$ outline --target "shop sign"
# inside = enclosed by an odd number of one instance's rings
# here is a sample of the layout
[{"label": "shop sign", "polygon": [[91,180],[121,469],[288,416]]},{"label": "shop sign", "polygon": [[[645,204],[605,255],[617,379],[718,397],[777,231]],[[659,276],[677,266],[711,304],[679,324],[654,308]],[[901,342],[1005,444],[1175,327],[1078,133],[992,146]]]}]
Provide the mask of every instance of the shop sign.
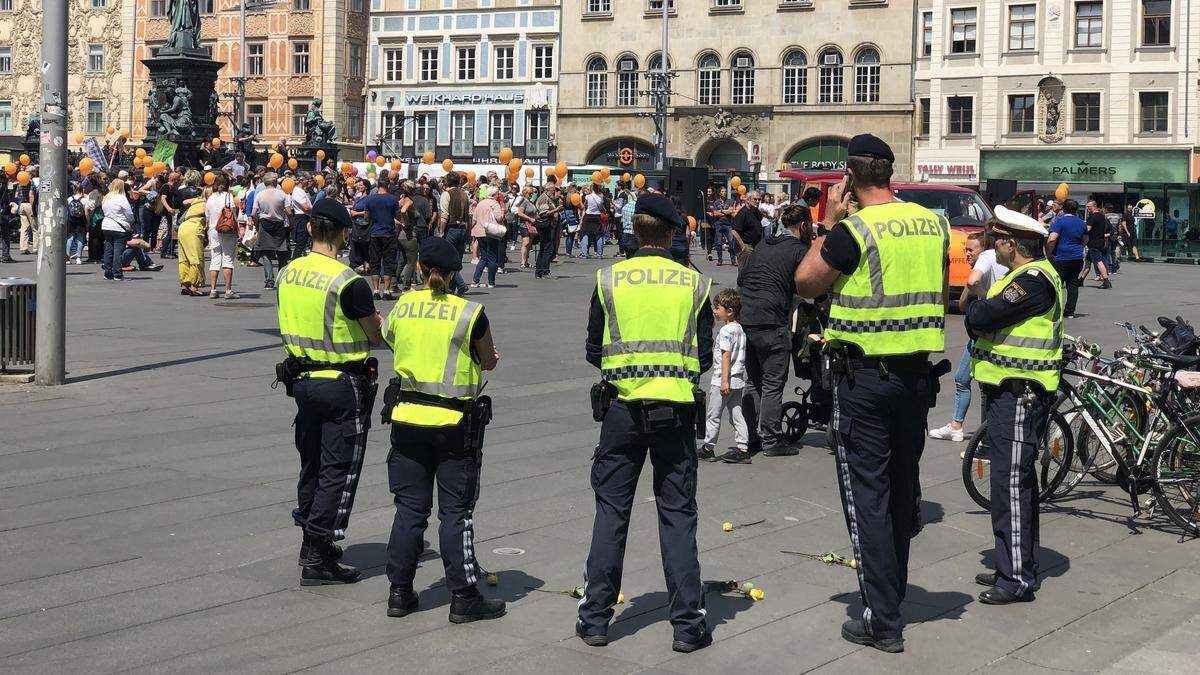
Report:
[{"label": "shop sign", "polygon": [[978,164],[974,162],[917,162],[916,171],[919,176],[935,179],[953,180],[967,182],[976,182],[978,178]]},{"label": "shop sign", "polygon": [[1007,179],[1027,182],[1069,183],[1074,182],[1097,183],[1150,182],[1188,182],[1189,158],[1187,150],[1055,150],[981,151],[981,177]]},{"label": "shop sign", "polygon": [[525,105],[525,92],[517,91],[499,91],[497,92],[437,92],[407,93],[404,100],[406,105],[415,107],[438,106],[470,106],[493,105]]},{"label": "shop sign", "polygon": [[840,139],[820,139],[805,144],[796,149],[787,160],[789,168],[799,170],[815,170],[844,171],[846,167],[847,148],[848,142]]},{"label": "shop sign", "polygon": [[1136,218],[1146,218],[1153,219],[1155,216],[1156,209],[1153,201],[1147,198],[1143,198],[1137,202],[1133,210],[1133,216]]}]

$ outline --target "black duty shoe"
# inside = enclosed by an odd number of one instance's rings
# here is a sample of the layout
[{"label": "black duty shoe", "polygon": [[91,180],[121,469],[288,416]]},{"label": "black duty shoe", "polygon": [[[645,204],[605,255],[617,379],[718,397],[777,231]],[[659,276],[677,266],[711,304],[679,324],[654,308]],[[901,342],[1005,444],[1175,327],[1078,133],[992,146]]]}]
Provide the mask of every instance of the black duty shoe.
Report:
[{"label": "black duty shoe", "polygon": [[139,267],[139,271],[146,271],[155,272],[160,271],[164,268],[161,264],[154,264],[143,267]]},{"label": "black duty shoe", "polygon": [[904,651],[904,638],[878,638],[870,634],[862,620],[849,620],[843,623],[841,633],[843,638],[851,643],[868,646],[887,653],[898,653]]},{"label": "black duty shoe", "polygon": [[702,637],[697,641],[675,640],[672,644],[673,651],[683,653],[690,653],[702,649],[711,645],[713,641],[712,634],[706,630]]},{"label": "black duty shoe", "polygon": [[388,617],[399,618],[406,616],[418,609],[419,601],[417,594],[412,591],[393,586],[390,589],[386,613]]},{"label": "black duty shoe", "polygon": [[1034,600],[1034,594],[1030,591],[1019,596],[999,586],[995,586],[980,593],[978,597],[981,603],[992,605],[1005,605],[1022,602],[1030,602]]},{"label": "black duty shoe", "polygon": [[301,586],[309,586],[343,584],[355,583],[360,580],[360,573],[358,569],[342,565],[333,557],[332,548],[332,543],[312,541],[310,546],[309,554],[302,569]]},{"label": "black duty shoe", "polygon": [[449,622],[457,624],[467,623],[480,620],[489,620],[499,618],[505,615],[506,611],[505,601],[484,599],[479,593],[474,595],[465,597],[453,596],[449,612]]},{"label": "black duty shoe", "polygon": [[764,456],[778,457],[779,456],[794,456],[799,454],[799,448],[793,445],[782,445],[780,446],[775,446],[764,449],[761,453]]},{"label": "black duty shoe", "polygon": [[995,587],[997,580],[997,573],[993,572],[978,573],[974,578],[974,579],[977,584],[988,587]]},{"label": "black duty shoe", "polygon": [[1110,289],[1113,287],[1110,280],[1106,279],[1102,281],[1101,286],[1102,289]]},{"label": "black duty shoe", "polygon": [[[299,566],[304,566],[305,562],[309,555],[311,541],[309,536],[305,535],[300,551],[298,562]],[[344,552],[340,546],[330,543],[327,549],[334,561],[340,561]]]},{"label": "black duty shoe", "polygon": [[720,460],[725,463],[736,464],[751,464],[752,462],[751,454],[734,448],[730,450],[721,456]]},{"label": "black duty shoe", "polygon": [[577,635],[586,645],[594,647],[600,647],[607,646],[609,642],[608,636],[603,634],[593,635],[586,634],[585,630],[580,622],[577,621],[575,629]]},{"label": "black duty shoe", "polygon": [[697,453],[697,459],[708,462],[717,462],[720,458],[716,456],[712,448],[702,448]]}]

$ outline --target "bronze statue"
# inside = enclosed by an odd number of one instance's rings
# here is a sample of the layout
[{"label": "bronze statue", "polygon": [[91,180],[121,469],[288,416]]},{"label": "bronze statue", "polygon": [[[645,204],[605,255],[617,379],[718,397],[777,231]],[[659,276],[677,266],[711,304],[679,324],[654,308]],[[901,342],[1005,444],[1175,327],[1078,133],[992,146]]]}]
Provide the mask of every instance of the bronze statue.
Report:
[{"label": "bronze statue", "polygon": [[195,131],[191,108],[191,92],[185,85],[181,84],[174,90],[174,96],[168,108],[159,114],[159,133],[163,136],[185,137],[192,136]]},{"label": "bronze statue", "polygon": [[180,52],[192,50],[197,51],[201,50],[200,39],[201,27],[199,13],[199,0],[168,0],[168,14],[171,28],[166,44],[162,47],[162,52]]},{"label": "bronze statue", "polygon": [[41,121],[39,112],[35,112],[28,118],[27,127],[24,140],[28,143],[33,142],[40,142]]},{"label": "bronze statue", "polygon": [[156,86],[151,86],[147,101],[147,114],[146,118],[147,122],[146,126],[149,128],[157,128],[159,125],[160,108],[158,90]]},{"label": "bronze statue", "polygon": [[214,86],[210,96],[210,118],[213,124],[216,124],[219,114],[219,95]]},{"label": "bronze statue", "polygon": [[305,145],[312,146],[321,146],[331,144],[336,137],[335,125],[331,122],[325,120],[321,112],[322,99],[314,98],[305,119]]}]

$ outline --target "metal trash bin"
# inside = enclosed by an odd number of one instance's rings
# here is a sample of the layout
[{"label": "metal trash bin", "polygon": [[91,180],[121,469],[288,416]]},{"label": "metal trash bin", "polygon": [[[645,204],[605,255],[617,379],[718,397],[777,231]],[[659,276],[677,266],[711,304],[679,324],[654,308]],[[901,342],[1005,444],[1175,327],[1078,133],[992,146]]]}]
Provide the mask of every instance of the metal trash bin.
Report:
[{"label": "metal trash bin", "polygon": [[13,277],[0,278],[0,372],[7,372],[9,365],[33,366],[35,362],[36,348],[35,340],[36,328],[36,298],[37,284],[35,280]]}]

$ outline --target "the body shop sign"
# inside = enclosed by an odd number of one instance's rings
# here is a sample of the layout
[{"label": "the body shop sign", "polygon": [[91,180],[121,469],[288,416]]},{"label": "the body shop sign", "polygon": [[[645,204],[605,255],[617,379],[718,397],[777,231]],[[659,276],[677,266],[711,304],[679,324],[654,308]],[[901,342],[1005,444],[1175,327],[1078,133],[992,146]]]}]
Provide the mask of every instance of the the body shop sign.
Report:
[{"label": "the body shop sign", "polygon": [[1189,157],[1187,150],[1044,150],[988,151],[981,152],[981,174],[982,178],[1009,179],[1025,182],[1068,183],[1106,183],[1149,182],[1188,183]]}]

